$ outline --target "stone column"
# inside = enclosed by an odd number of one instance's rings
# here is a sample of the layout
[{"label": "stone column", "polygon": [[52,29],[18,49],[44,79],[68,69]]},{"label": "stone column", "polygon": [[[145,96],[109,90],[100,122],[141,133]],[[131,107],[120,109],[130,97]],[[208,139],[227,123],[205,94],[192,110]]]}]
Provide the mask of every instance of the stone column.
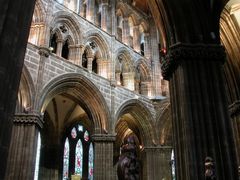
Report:
[{"label": "stone column", "polygon": [[144,56],[148,59],[150,59],[151,55],[151,49],[150,34],[148,33],[144,33]]},{"label": "stone column", "polygon": [[38,114],[32,113],[28,113],[30,114],[16,114],[13,121],[14,123],[12,134],[11,142],[10,145],[9,154],[5,179],[6,180],[18,179],[19,180],[34,179],[35,166],[37,147],[37,142],[38,138],[39,128],[41,129],[43,127],[43,123],[42,116]]},{"label": "stone column", "polygon": [[86,18],[88,20],[93,23],[94,23],[94,12],[95,8],[94,10],[95,6],[95,0],[88,0],[87,3]]},{"label": "stone column", "polygon": [[101,29],[104,29],[102,30],[107,31],[108,27],[107,29],[108,22],[109,24],[108,20],[109,16],[108,18],[108,3],[105,2],[101,4],[102,9],[101,12]]},{"label": "stone column", "polygon": [[113,135],[100,134],[96,134],[92,136],[92,137],[94,144],[94,152],[95,150],[94,157],[94,179],[97,180],[112,180],[114,179],[114,175],[113,160],[113,145],[115,140],[115,136]]},{"label": "stone column", "polygon": [[57,44],[56,55],[61,57],[62,55],[63,39],[62,41],[62,39],[58,39],[57,42]]},{"label": "stone column", "polygon": [[0,64],[0,83],[1,81],[0,96],[0,144],[0,177],[4,177],[11,135],[11,132],[13,124],[12,120],[15,108],[18,90],[24,59],[28,36],[35,3],[35,0],[20,0],[16,1],[12,0],[6,1],[0,1],[0,48],[0,55],[1,59]]},{"label": "stone column", "polygon": [[49,49],[44,47],[40,47],[39,50],[40,58],[38,70],[37,72],[38,72],[37,76],[36,89],[35,88],[36,92],[36,97],[34,98],[37,98],[37,96],[42,87],[43,81],[43,77],[45,66],[46,59],[49,57],[50,51]]},{"label": "stone column", "polygon": [[75,56],[76,54],[75,60],[75,64],[81,67],[82,67],[82,56],[84,52],[84,45],[76,45],[76,52]]},{"label": "stone column", "polygon": [[149,84],[151,83],[147,82],[140,82],[141,88],[140,86],[141,94],[142,94],[147,96],[148,94],[149,88]]},{"label": "stone column", "polygon": [[70,45],[68,46],[69,50],[68,60],[73,63],[75,63],[76,55],[76,46],[74,45]]},{"label": "stone column", "polygon": [[129,32],[130,34],[129,29],[128,18],[123,18],[122,23],[122,28],[123,26],[122,33],[122,42],[128,45],[129,45],[129,37],[128,39],[129,35]]},{"label": "stone column", "polygon": [[154,147],[144,147],[142,151],[143,161],[142,160],[142,165],[143,179],[146,180],[170,180],[172,179],[171,170],[171,157],[172,147],[156,146]]},{"label": "stone column", "polygon": [[238,165],[240,168],[240,101],[238,100],[234,102],[234,103],[229,106],[229,111],[231,118],[233,131],[235,144],[236,144],[236,148],[237,156]]},{"label": "stone column", "polygon": [[134,26],[133,29],[133,49],[140,53],[140,35],[139,26]]},{"label": "stone column", "polygon": [[120,71],[116,71],[115,74],[115,80],[117,83],[117,85],[121,85],[120,74],[122,73]]},{"label": "stone column", "polygon": [[87,57],[87,68],[89,72],[92,72],[92,67],[93,57],[91,56],[89,57]]},{"label": "stone column", "polygon": [[238,178],[235,148],[230,120],[228,115],[225,88],[223,78],[223,64],[225,60],[225,55],[224,48],[217,44],[186,44],[178,43],[170,47],[168,53],[162,63],[162,73],[164,78],[169,80],[173,122],[173,126],[176,160],[176,175],[178,180],[200,180],[204,179],[204,162],[206,157],[210,157],[214,160],[216,177],[217,180],[235,180]]}]

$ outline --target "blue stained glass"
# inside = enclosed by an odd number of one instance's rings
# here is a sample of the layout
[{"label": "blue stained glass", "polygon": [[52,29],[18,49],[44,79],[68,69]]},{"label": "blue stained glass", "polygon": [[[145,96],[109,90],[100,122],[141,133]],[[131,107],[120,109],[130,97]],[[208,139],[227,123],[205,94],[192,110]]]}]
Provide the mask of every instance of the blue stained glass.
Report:
[{"label": "blue stained glass", "polygon": [[76,146],[75,157],[75,174],[80,175],[82,176],[80,177],[82,177],[83,157],[83,148],[81,140],[79,139]]},{"label": "blue stained glass", "polygon": [[93,146],[91,142],[89,149],[89,158],[88,165],[89,169],[88,174],[88,178],[89,180],[93,180],[93,176],[94,166],[94,157]]},{"label": "blue stained glass", "polygon": [[67,180],[69,175],[69,149],[70,151],[69,145],[69,141],[67,137],[64,145],[64,150],[63,165],[63,180]]},{"label": "blue stained glass", "polygon": [[85,131],[84,136],[84,140],[87,141],[89,140],[89,135],[88,131]]}]

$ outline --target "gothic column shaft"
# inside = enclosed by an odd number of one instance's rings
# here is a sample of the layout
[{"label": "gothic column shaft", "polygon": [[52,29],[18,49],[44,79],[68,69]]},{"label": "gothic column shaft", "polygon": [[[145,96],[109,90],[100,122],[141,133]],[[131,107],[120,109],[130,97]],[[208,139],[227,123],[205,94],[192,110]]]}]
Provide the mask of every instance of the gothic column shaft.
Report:
[{"label": "gothic column shaft", "polygon": [[122,42],[128,45],[129,45],[129,39],[128,41],[129,33],[130,33],[129,30],[128,18],[124,18],[122,21],[122,28],[123,26],[122,33]]},{"label": "gothic column shaft", "polygon": [[240,101],[238,100],[234,102],[234,103],[229,106],[229,110],[231,118],[233,131],[234,135],[234,140],[236,145],[237,159],[239,168],[240,166]]},{"label": "gothic column shaft", "polygon": [[94,147],[95,154],[94,159],[94,179],[97,180],[113,180],[114,178],[113,158],[113,144],[115,140],[115,136],[109,135],[104,135],[98,134],[100,135],[93,135]]},{"label": "gothic column shaft", "polygon": [[57,42],[57,46],[56,55],[61,57],[62,55],[62,54],[63,40],[58,40]]},{"label": "gothic column shaft", "polygon": [[170,161],[171,163],[171,154],[172,148],[170,147],[145,147],[142,153],[144,154],[143,165],[143,179],[146,180],[157,180],[168,179],[172,179],[171,174]]},{"label": "gothic column shaft", "polygon": [[106,31],[107,31],[108,19],[108,3],[102,3],[101,18],[101,28]]},{"label": "gothic column shaft", "polygon": [[81,67],[82,67],[82,55],[84,51],[84,46],[82,45],[76,45],[76,50],[75,54],[76,52],[75,57],[76,55],[75,60],[75,64]]},{"label": "gothic column shaft", "polygon": [[151,49],[150,34],[149,33],[145,33],[144,36],[144,55],[148,60],[151,56]]},{"label": "gothic column shaft", "polygon": [[88,0],[87,3],[86,18],[88,20],[93,23],[94,23],[94,12],[95,4],[95,0]]},{"label": "gothic column shaft", "polygon": [[225,59],[225,53],[223,49],[220,45],[204,45],[180,44],[180,43],[171,47],[162,65],[163,76],[170,81],[170,88],[173,123],[174,137],[176,157],[176,171],[178,180],[201,180],[205,178],[204,162],[206,157],[210,156],[214,161],[215,167],[216,179],[221,180],[233,180],[237,179],[237,168],[235,151],[231,126],[226,105],[227,105],[223,79],[222,65]]},{"label": "gothic column shaft", "polygon": [[4,0],[0,2],[0,55],[1,59],[0,64],[0,79],[1,83],[0,88],[0,125],[0,155],[1,153],[0,162],[1,160],[0,169],[0,177],[4,177],[8,152],[9,142],[11,135],[12,125],[13,127],[12,119],[15,108],[16,99],[23,65],[27,41],[32,17],[35,3],[35,0],[20,0],[16,1],[12,0]]},{"label": "gothic column shaft", "polygon": [[15,115],[11,141],[8,160],[6,173],[5,180],[9,180],[16,179],[20,180],[33,179],[34,177],[35,166],[37,146],[37,142],[39,130],[39,127],[42,127],[42,121],[39,115],[35,114],[17,114],[19,115]]},{"label": "gothic column shaft", "polygon": [[89,72],[92,72],[92,65],[93,57],[87,57],[88,61],[87,59],[87,68]]},{"label": "gothic column shaft", "polygon": [[140,35],[139,26],[134,26],[133,29],[133,46],[134,50],[137,50],[135,51],[140,52]]}]

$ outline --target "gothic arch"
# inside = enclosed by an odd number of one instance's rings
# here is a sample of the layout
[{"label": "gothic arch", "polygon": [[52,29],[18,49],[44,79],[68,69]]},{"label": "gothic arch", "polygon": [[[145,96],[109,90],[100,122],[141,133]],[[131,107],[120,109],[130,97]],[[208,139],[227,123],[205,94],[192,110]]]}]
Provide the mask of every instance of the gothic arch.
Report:
[{"label": "gothic arch", "polygon": [[138,25],[140,23],[136,14],[135,13],[131,13],[129,16],[129,18],[131,18],[134,26]]},{"label": "gothic arch", "polygon": [[102,58],[106,59],[106,60],[110,59],[109,51],[110,53],[110,48],[106,40],[102,34],[103,33],[99,32],[95,33],[97,32],[92,30],[91,31],[87,31],[84,35],[85,39],[83,43],[83,44],[87,44],[88,42],[92,42],[96,43],[97,46],[99,51],[100,51]]},{"label": "gothic arch", "polygon": [[136,68],[140,68],[140,72],[142,76],[144,81],[151,81],[151,72],[150,74],[151,69],[149,65],[144,59],[138,59],[140,60],[136,61],[135,66]]},{"label": "gothic arch", "polygon": [[53,18],[50,24],[50,26],[52,29],[59,28],[55,26],[62,24],[65,25],[68,31],[70,31],[69,35],[71,35],[73,40],[74,40],[74,44],[81,44],[82,40],[82,31],[81,31],[78,23],[77,23],[78,21],[75,16],[71,14],[64,11],[59,11],[53,15]]},{"label": "gothic arch", "polygon": [[171,106],[169,100],[166,101],[162,103],[163,108],[159,111],[157,112],[156,119],[156,129],[158,141],[158,144],[162,145],[173,146],[172,139],[173,135],[172,128],[172,121],[171,110]]},{"label": "gothic arch", "polygon": [[[229,104],[232,104],[237,98],[238,100],[240,96],[239,92],[239,88],[240,80],[238,72],[240,71],[240,53],[239,55],[240,49],[240,35],[238,25],[235,18],[233,18],[233,13],[231,9],[232,2],[234,2],[235,1],[230,1],[226,6],[223,11],[221,15],[220,24],[220,35],[221,41],[225,48],[228,56],[228,58],[227,62],[224,67],[225,73],[227,80],[226,82],[228,91],[227,92]],[[234,9],[236,9],[240,8],[240,1],[239,4],[234,4]]]},{"label": "gothic arch", "polygon": [[109,125],[110,114],[109,109],[106,102],[104,98],[96,86],[88,79],[82,75],[74,73],[69,74],[61,75],[57,77],[45,86],[40,94],[39,98],[37,102],[39,102],[36,109],[39,111],[44,112],[48,104],[54,96],[64,93],[70,96],[75,98],[82,106],[88,115],[90,120],[92,119],[94,126],[94,133],[96,134],[103,133],[108,131]]},{"label": "gothic arch", "polygon": [[20,113],[24,112],[26,113],[32,110],[33,109],[34,99],[33,97],[35,96],[35,89],[33,81],[31,76],[28,70],[24,64],[23,69],[20,82],[18,93],[18,98],[16,108],[16,113]]},{"label": "gothic arch", "polygon": [[123,18],[127,18],[129,16],[128,9],[128,7],[123,3],[121,2],[117,4],[116,11],[116,15],[118,16],[122,16]]},{"label": "gothic arch", "polygon": [[117,65],[120,56],[121,56],[123,61],[122,63],[124,63],[125,67],[122,67],[127,69],[123,69],[123,72],[134,72],[133,59],[131,55],[127,49],[125,48],[121,48],[115,53],[117,54],[115,58],[116,58],[115,64],[116,63]]},{"label": "gothic arch", "polygon": [[[130,126],[131,127],[133,132],[134,132],[139,136],[140,140],[144,146],[149,146],[153,144],[155,144],[155,139],[156,135],[155,131],[153,127],[153,120],[152,116],[150,112],[145,106],[142,102],[136,99],[132,99],[125,102],[120,106],[115,114],[116,119],[115,120],[115,125],[114,127],[116,128],[118,124],[123,122],[127,122],[128,126],[128,130]],[[126,127],[122,129],[116,129],[117,132],[118,130],[121,135],[123,135],[126,131]],[[129,120],[127,119],[126,120],[122,119],[122,118],[125,114],[127,118],[130,118]],[[124,137],[119,137],[118,141],[122,141]]]},{"label": "gothic arch", "polygon": [[43,22],[45,21],[46,11],[43,4],[41,0],[37,0],[35,6],[34,12],[33,14],[32,23],[36,23]]}]

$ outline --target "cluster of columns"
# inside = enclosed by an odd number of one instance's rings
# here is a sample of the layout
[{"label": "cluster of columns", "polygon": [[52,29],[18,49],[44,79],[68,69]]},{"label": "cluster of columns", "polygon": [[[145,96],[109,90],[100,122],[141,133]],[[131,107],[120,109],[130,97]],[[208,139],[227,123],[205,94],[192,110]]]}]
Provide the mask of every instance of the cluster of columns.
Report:
[{"label": "cluster of columns", "polygon": [[171,157],[172,147],[164,146],[151,146],[149,147],[144,147],[142,151],[142,171],[143,175],[142,179],[151,180],[170,180],[172,179],[171,168]]},{"label": "cluster of columns", "polygon": [[[234,136],[235,143],[236,145],[237,158],[239,169],[240,167],[240,101],[235,101],[234,103],[229,106],[229,112],[231,117],[232,125]],[[239,170],[239,177],[240,175],[240,168]]]},{"label": "cluster of columns", "polygon": [[17,179],[21,180],[30,179],[34,179],[35,163],[36,159],[37,143],[39,131],[43,126],[43,122],[42,117],[40,114],[32,113],[28,113],[30,114],[15,114],[13,122],[14,122],[12,133],[11,144],[10,142],[9,154],[7,163],[7,167],[5,177],[6,180]]},{"label": "cluster of columns", "polygon": [[234,180],[238,179],[236,157],[231,124],[227,109],[226,95],[224,90],[223,71],[223,64],[225,60],[225,54],[224,49],[221,45],[195,44],[185,44],[179,43],[170,47],[168,53],[163,62],[162,67],[162,71],[164,78],[169,80],[170,88],[171,102],[173,118],[174,144],[176,156],[176,175],[178,180],[193,180],[205,178],[205,171],[204,162],[207,157],[211,157],[214,161],[215,175],[217,180]]}]

